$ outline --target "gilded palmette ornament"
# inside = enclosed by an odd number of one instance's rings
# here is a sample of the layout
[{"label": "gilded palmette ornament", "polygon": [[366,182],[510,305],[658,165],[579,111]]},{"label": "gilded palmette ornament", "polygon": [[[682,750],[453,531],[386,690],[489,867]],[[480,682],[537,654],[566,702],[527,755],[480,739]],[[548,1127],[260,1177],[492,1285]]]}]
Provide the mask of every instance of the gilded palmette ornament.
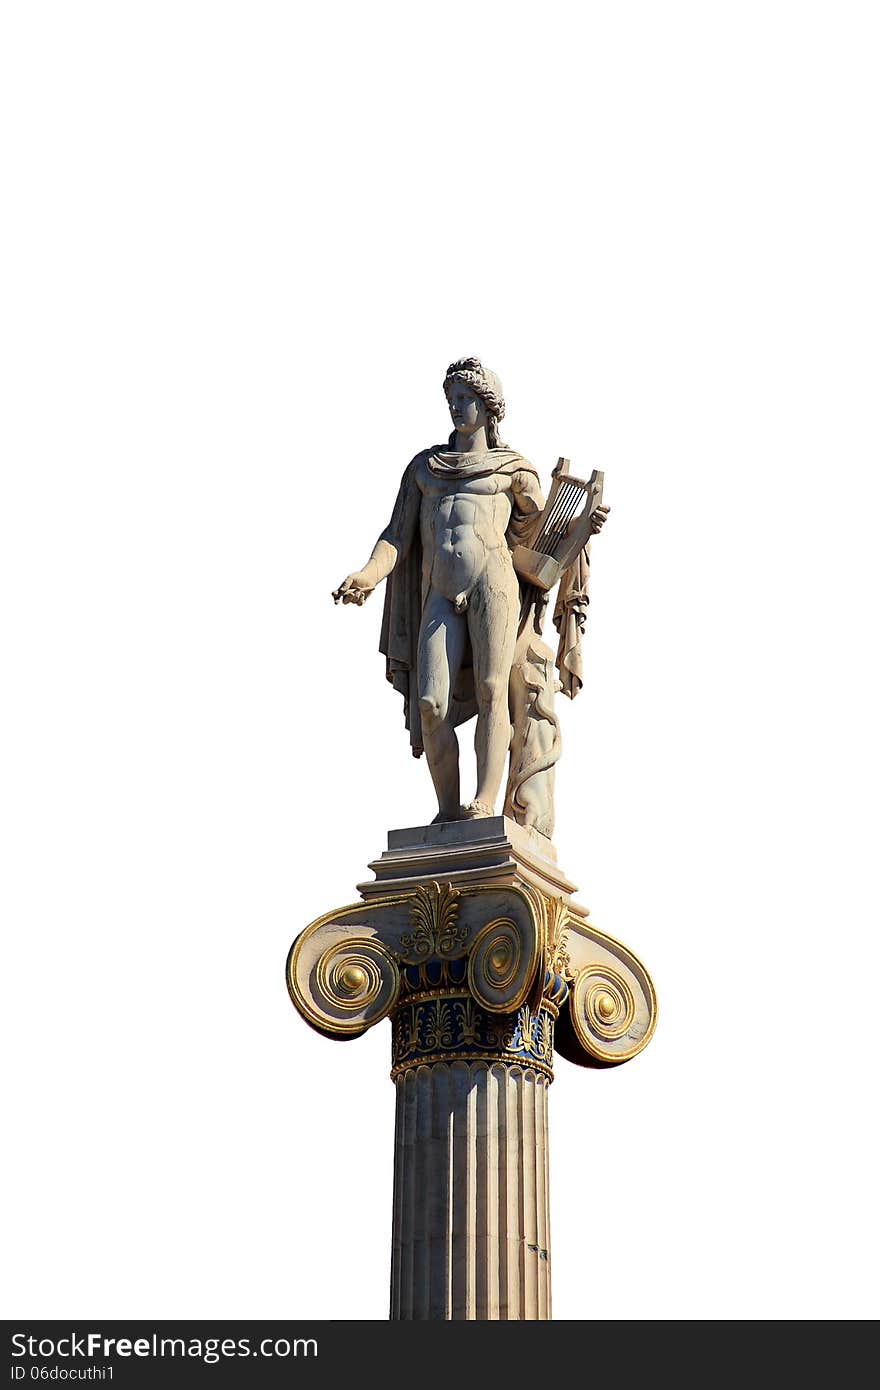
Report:
[{"label": "gilded palmette ornament", "polygon": [[448,956],[459,953],[467,937],[467,928],[456,924],[460,893],[448,883],[441,884],[433,882],[426,887],[417,887],[411,909],[414,930],[401,937],[400,944],[401,950],[408,956],[423,958],[434,956]]}]

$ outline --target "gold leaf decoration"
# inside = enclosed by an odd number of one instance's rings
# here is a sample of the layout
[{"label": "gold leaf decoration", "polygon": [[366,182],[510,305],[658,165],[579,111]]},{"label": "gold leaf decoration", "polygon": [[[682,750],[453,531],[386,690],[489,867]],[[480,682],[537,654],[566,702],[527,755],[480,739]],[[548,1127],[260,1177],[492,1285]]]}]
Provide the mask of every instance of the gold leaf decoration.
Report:
[{"label": "gold leaf decoration", "polygon": [[554,899],[548,913],[548,952],[551,971],[569,983],[574,979],[569,952],[566,943],[566,931],[568,919],[568,908],[564,899],[559,897]]},{"label": "gold leaf decoration", "polygon": [[418,886],[409,914],[414,930],[401,936],[400,945],[403,951],[423,959],[432,956],[450,956],[461,950],[468,936],[468,928],[456,923],[461,892],[448,883],[432,882],[428,887]]}]

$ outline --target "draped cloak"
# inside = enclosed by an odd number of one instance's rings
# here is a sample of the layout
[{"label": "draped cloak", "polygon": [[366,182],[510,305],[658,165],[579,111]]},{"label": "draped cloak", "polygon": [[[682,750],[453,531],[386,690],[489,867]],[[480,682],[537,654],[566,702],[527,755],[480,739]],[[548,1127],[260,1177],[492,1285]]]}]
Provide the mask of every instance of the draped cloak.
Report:
[{"label": "draped cloak", "polygon": [[[451,482],[502,473],[529,472],[538,483],[537,470],[520,455],[507,447],[492,449],[474,458],[437,445],[416,455],[404,472],[389,524],[380,538],[394,545],[399,557],[387,579],[379,648],[386,659],[386,678],[403,697],[405,722],[413,755],[419,758],[424,750],[418,699],[417,654],[422,611],[431,576],[424,572],[421,538],[421,491],[416,480],[419,467],[424,465],[436,477],[448,477]],[[560,635],[556,662],[564,692],[573,698],[582,684],[580,645],[588,601],[589,560],[584,552],[562,576],[552,619]],[[454,727],[477,714],[471,646],[468,638],[456,682],[450,697],[449,718]],[[527,541],[539,513],[526,513],[518,506],[515,494],[511,492],[512,511],[505,538],[509,548]],[[520,630],[531,620],[538,632],[547,599],[520,578],[521,611]]]}]

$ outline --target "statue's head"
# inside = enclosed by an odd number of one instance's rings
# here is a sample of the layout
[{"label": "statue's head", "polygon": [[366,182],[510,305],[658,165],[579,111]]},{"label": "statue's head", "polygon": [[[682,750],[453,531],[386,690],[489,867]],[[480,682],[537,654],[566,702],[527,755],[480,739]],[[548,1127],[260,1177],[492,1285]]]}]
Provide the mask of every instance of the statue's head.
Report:
[{"label": "statue's head", "polygon": [[492,448],[501,447],[498,435],[498,424],[505,414],[505,403],[500,378],[473,356],[453,362],[448,368],[444,381],[444,389],[457,432],[468,433],[485,424],[488,444]]}]

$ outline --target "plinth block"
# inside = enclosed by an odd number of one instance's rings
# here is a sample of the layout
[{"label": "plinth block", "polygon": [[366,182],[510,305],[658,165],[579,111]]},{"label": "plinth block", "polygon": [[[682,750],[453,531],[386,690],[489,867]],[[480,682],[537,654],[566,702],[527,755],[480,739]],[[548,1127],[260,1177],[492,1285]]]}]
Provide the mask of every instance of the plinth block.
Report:
[{"label": "plinth block", "polygon": [[458,885],[465,882],[500,883],[529,882],[540,891],[550,896],[560,895],[567,899],[577,890],[558,869],[556,850],[549,839],[535,830],[521,826],[504,816],[451,822],[393,830],[388,833],[388,849],[370,864],[376,879],[357,885],[364,898],[386,891],[391,883],[399,887],[421,883],[427,879],[452,880]]}]

